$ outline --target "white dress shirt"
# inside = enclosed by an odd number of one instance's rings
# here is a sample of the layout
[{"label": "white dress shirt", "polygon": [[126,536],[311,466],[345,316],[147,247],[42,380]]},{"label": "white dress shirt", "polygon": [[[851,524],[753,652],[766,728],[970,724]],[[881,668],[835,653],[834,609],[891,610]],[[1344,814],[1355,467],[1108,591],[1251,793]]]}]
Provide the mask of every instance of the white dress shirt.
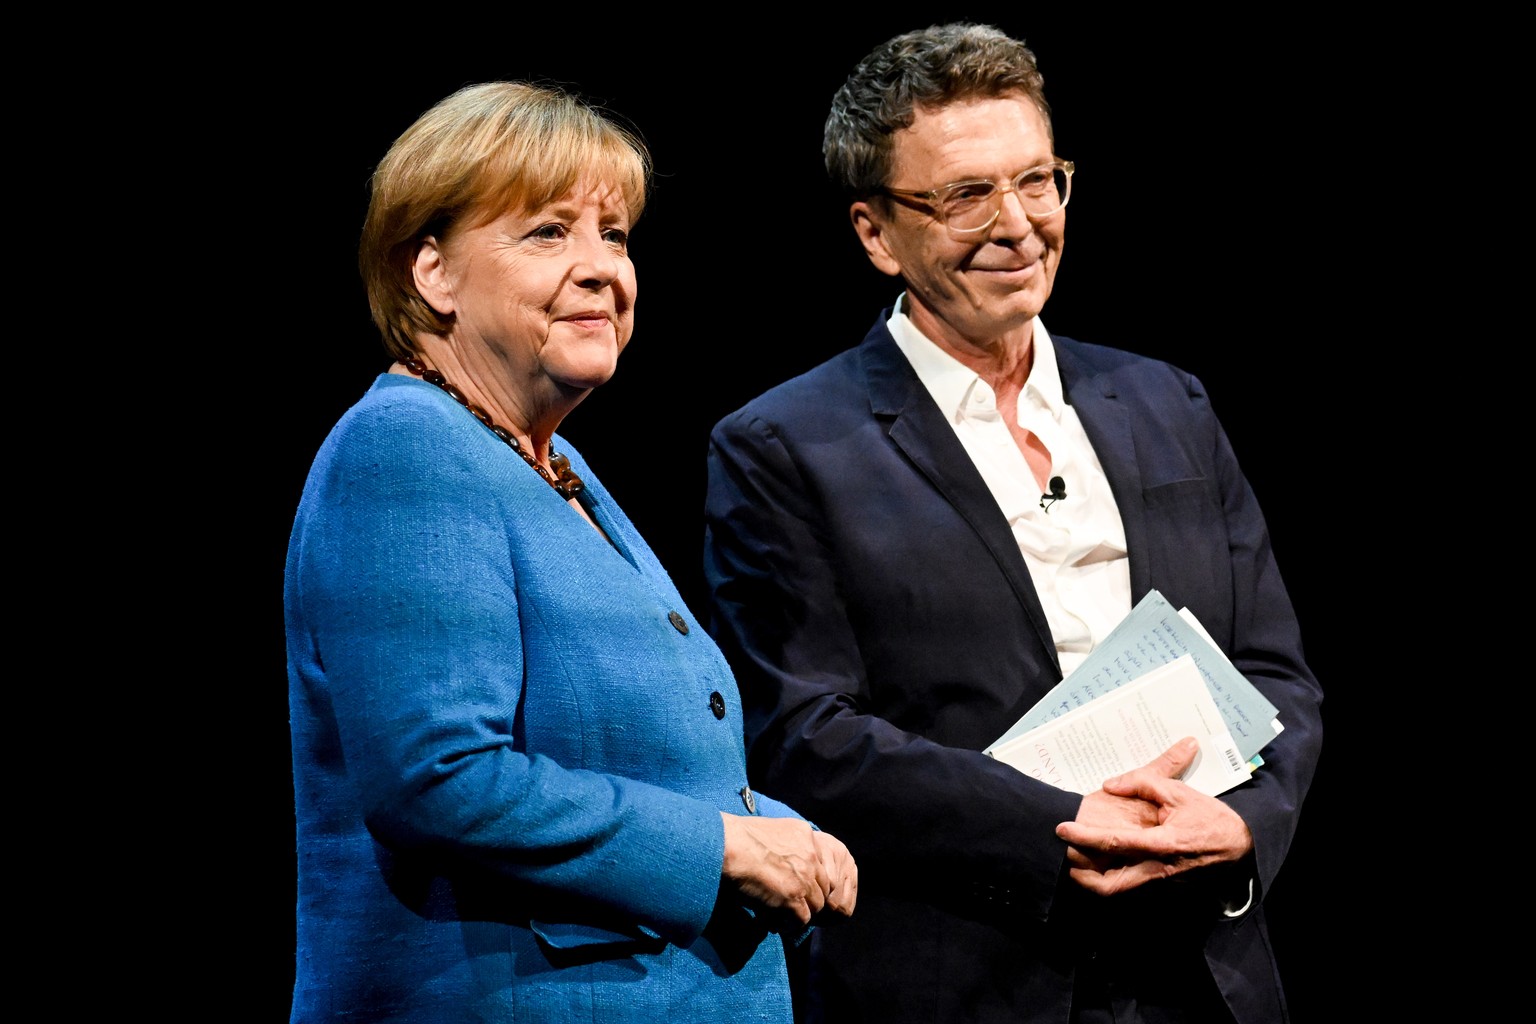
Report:
[{"label": "white dress shirt", "polygon": [[1038,317],[1033,322],[1033,365],[1018,400],[1017,425],[1037,436],[1051,455],[1049,476],[1063,479],[1066,497],[1042,506],[1042,490],[998,409],[995,391],[981,377],[924,336],[904,313],[904,301],[898,301],[887,325],[897,344],[954,429],[1010,525],[1043,606],[1064,675],[1070,674],[1131,610],[1129,570],[1123,524],[1103,470],[1077,416],[1064,399],[1053,344]]}]

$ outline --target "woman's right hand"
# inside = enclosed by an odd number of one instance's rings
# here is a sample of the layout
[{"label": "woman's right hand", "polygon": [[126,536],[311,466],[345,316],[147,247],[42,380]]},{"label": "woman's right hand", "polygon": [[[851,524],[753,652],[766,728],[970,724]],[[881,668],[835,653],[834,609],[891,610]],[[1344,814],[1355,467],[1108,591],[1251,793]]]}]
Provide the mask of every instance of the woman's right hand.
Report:
[{"label": "woman's right hand", "polygon": [[853,913],[858,889],[857,865],[845,845],[832,835],[813,829],[808,822],[795,818],[732,815],[722,812],[725,829],[725,852],[722,876],[752,901],[772,911],[785,913],[805,926],[824,910],[847,916]]}]

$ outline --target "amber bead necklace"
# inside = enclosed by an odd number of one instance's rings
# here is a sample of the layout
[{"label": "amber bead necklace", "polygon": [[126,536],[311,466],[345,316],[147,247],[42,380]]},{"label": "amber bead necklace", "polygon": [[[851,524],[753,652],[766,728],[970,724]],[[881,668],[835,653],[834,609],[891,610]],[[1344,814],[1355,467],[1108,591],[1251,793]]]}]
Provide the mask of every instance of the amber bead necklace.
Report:
[{"label": "amber bead necklace", "polygon": [[416,357],[404,359],[403,364],[410,372],[441,389],[463,406],[494,434],[503,441],[539,474],[563,498],[568,500],[577,497],[585,487],[582,480],[571,468],[567,457],[551,449],[549,459],[554,475],[537,462],[533,455],[524,448],[515,435],[495,422],[485,410],[473,404],[438,370],[428,367]]}]

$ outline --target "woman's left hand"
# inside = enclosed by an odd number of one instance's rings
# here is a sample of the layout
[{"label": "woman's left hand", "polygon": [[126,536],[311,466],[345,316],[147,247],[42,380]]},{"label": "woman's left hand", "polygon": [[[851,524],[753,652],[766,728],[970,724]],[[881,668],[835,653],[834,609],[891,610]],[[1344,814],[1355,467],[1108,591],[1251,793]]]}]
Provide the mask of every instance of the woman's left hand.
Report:
[{"label": "woman's left hand", "polygon": [[856,902],[858,883],[856,863],[844,843],[828,833],[813,829],[808,822],[800,819],[722,814],[725,826],[725,853],[722,876],[732,882],[749,899],[771,910],[791,915],[802,927],[824,911],[851,916]]}]

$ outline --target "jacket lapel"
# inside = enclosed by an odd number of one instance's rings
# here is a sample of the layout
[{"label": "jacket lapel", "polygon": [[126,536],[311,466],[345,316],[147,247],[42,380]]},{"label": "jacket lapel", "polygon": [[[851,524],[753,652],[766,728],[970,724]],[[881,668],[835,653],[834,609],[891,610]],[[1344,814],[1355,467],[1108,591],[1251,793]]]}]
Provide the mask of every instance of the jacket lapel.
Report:
[{"label": "jacket lapel", "polygon": [[1145,518],[1137,512],[1141,508],[1143,488],[1140,468],[1136,457],[1135,438],[1127,408],[1119,400],[1113,375],[1099,371],[1088,362],[1079,344],[1070,339],[1057,337],[1053,339],[1066,402],[1073,407],[1104,470],[1119,510],[1126,538],[1133,604],[1148,592],[1151,583],[1138,552],[1145,551]]},{"label": "jacket lapel", "polygon": [[1053,640],[1025,562],[1012,533],[993,496],[942,413],[884,326],[890,312],[886,310],[859,349],[874,417],[886,423],[888,436],[985,544],[1013,590],[1046,655],[1059,668]]}]

